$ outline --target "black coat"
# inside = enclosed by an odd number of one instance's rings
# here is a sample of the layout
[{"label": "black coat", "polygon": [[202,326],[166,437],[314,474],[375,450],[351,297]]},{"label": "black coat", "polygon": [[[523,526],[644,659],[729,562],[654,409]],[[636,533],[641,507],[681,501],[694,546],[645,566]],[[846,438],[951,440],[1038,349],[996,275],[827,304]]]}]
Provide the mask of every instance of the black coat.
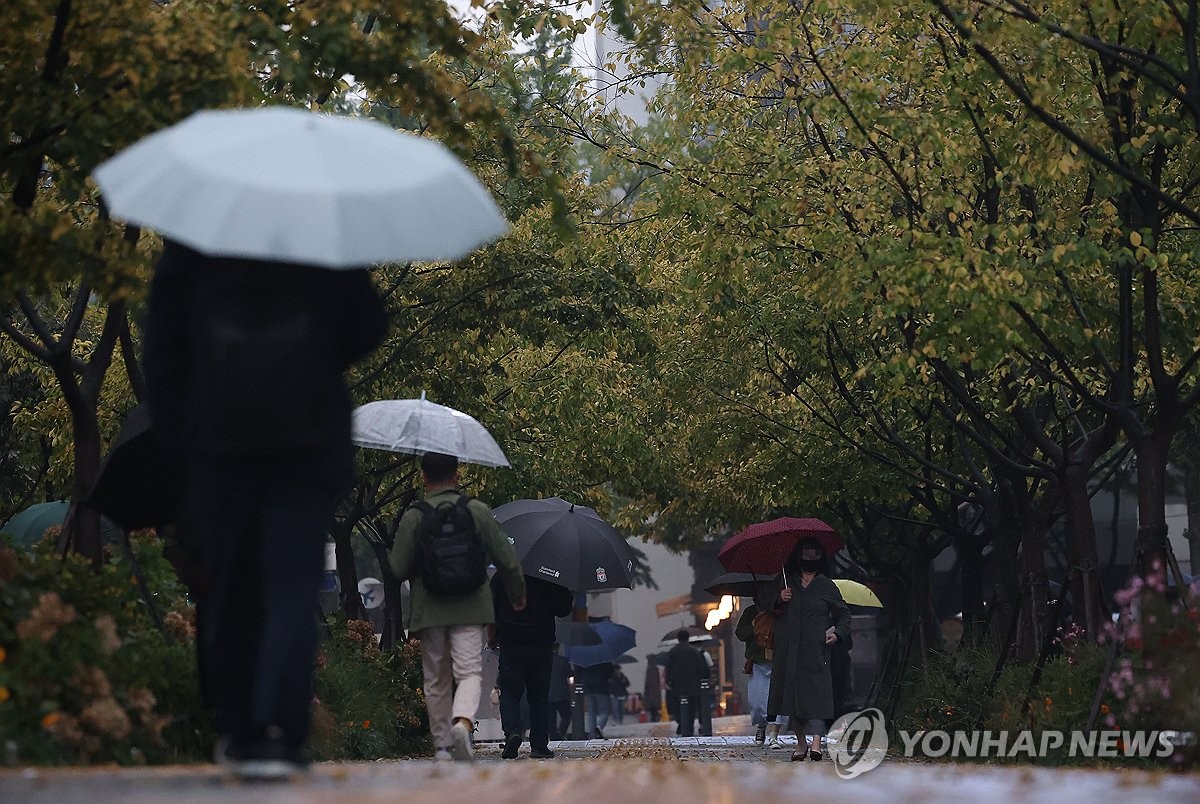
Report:
[{"label": "black coat", "polygon": [[581,680],[583,691],[587,694],[609,694],[609,679],[612,673],[613,667],[612,663],[605,662],[600,664],[579,668],[577,672]]},{"label": "black coat", "polygon": [[[169,449],[187,460],[194,454],[221,454],[222,446],[254,443],[263,422],[303,421],[294,443],[279,450],[250,451],[256,457],[288,460],[287,452],[322,457],[323,480],[347,488],[353,467],[350,434],[351,403],[343,373],[353,363],[369,354],[381,341],[387,329],[386,312],[366,270],[338,270],[257,260],[210,257],[168,240],[152,280],[145,334],[145,367],[152,418]],[[276,378],[268,382],[253,374],[236,395],[214,389],[212,380],[198,377],[202,369],[213,372],[200,357],[208,347],[206,326],[214,312],[236,316],[255,312],[250,300],[240,306],[238,300],[271,299],[278,296],[309,315],[316,345],[311,355],[283,366],[277,360],[261,367],[261,376]],[[297,382],[306,402],[269,403],[264,399],[279,383]],[[245,418],[225,414],[211,415],[214,404],[232,403]]]},{"label": "black coat", "polygon": [[829,719],[834,718],[834,701],[831,668],[831,647],[825,644],[825,631],[832,625],[840,640],[849,640],[851,621],[849,610],[835,584],[825,575],[817,575],[806,589],[798,583],[791,586],[793,597],[787,604],[777,599],[773,663],[767,711],[790,716],[799,721]]},{"label": "black coat", "polygon": [[671,692],[678,696],[688,696],[694,700],[698,698],[701,688],[701,680],[709,678],[709,669],[701,651],[685,643],[680,643],[668,651],[666,663],[666,681]]},{"label": "black coat", "polygon": [[520,645],[550,647],[555,641],[555,618],[570,615],[575,599],[570,590],[534,576],[525,575],[526,595],[526,607],[520,611],[514,611],[501,581],[501,576],[498,572],[491,581],[496,627],[495,637],[502,650],[505,645]]},{"label": "black coat", "polygon": [[556,703],[569,701],[571,697],[570,680],[571,669],[569,661],[561,654],[555,653],[552,658],[552,665],[548,698],[549,702]]}]

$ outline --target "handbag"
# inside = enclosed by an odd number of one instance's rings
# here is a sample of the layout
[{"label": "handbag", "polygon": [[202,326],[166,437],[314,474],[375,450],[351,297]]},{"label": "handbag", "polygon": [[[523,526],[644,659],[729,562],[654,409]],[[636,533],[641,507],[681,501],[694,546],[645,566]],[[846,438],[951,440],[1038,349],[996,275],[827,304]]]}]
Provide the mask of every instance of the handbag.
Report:
[{"label": "handbag", "polygon": [[765,649],[769,649],[773,647],[773,641],[775,621],[775,616],[769,612],[761,612],[753,619],[752,624],[755,644],[759,647]]}]

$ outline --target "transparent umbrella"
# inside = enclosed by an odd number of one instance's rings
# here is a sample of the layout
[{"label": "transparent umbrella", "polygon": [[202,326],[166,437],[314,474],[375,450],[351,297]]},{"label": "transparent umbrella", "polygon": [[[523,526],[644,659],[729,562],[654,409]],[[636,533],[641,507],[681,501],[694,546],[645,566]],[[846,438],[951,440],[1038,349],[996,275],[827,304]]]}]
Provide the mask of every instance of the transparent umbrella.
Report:
[{"label": "transparent umbrella", "polygon": [[355,444],[365,447],[419,455],[431,452],[453,455],[461,461],[495,467],[509,467],[509,461],[495,440],[483,425],[471,416],[456,409],[427,401],[423,391],[420,399],[384,400],[367,403],[354,410],[352,420],[352,439]]}]

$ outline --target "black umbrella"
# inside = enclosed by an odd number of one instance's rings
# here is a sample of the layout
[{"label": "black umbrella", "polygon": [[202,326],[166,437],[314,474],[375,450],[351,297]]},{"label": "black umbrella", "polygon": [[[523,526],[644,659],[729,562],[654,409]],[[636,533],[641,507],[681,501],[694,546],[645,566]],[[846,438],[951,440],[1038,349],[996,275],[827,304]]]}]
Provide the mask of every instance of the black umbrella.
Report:
[{"label": "black umbrella", "polygon": [[694,645],[708,643],[715,641],[716,637],[706,629],[698,626],[687,626],[673,629],[665,634],[660,642],[658,647],[665,650],[668,650],[678,643],[678,635],[681,630],[686,631],[689,637],[688,642]]},{"label": "black umbrella", "polygon": [[525,574],[537,577],[578,592],[602,589],[630,588],[635,555],[623,536],[591,509],[555,497],[541,500],[519,500],[499,506],[492,513],[512,542]]},{"label": "black umbrella", "polygon": [[148,406],[141,403],[129,412],[121,429],[100,470],[98,478],[85,504],[98,511],[127,530],[173,524],[177,520],[183,489],[182,471],[178,463],[167,456],[153,427]]},{"label": "black umbrella", "polygon": [[757,585],[772,581],[777,576],[759,575],[744,573],[728,573],[717,576],[710,584],[705,586],[704,590],[717,597],[728,595],[740,597],[754,597],[757,592]]},{"label": "black umbrella", "polygon": [[589,624],[576,621],[565,621],[561,620],[555,623],[556,642],[566,646],[595,645],[601,644],[602,639],[599,633]]}]

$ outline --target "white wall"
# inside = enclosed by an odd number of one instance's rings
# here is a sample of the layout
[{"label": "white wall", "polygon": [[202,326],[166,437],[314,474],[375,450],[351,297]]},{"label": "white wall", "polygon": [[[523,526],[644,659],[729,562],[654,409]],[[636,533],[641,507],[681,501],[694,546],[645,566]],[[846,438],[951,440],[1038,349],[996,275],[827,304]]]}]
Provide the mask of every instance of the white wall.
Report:
[{"label": "white wall", "polygon": [[637,633],[637,646],[629,652],[639,662],[621,666],[630,680],[630,692],[643,693],[646,669],[645,656],[658,651],[657,644],[667,632],[683,625],[696,624],[693,616],[689,611],[661,618],[656,615],[655,605],[665,599],[691,593],[693,574],[687,554],[674,554],[661,545],[634,540],[635,546],[646,554],[647,562],[652,577],[659,588],[654,590],[643,586],[610,592],[589,594],[589,616],[608,616],[613,621],[633,628]]}]

